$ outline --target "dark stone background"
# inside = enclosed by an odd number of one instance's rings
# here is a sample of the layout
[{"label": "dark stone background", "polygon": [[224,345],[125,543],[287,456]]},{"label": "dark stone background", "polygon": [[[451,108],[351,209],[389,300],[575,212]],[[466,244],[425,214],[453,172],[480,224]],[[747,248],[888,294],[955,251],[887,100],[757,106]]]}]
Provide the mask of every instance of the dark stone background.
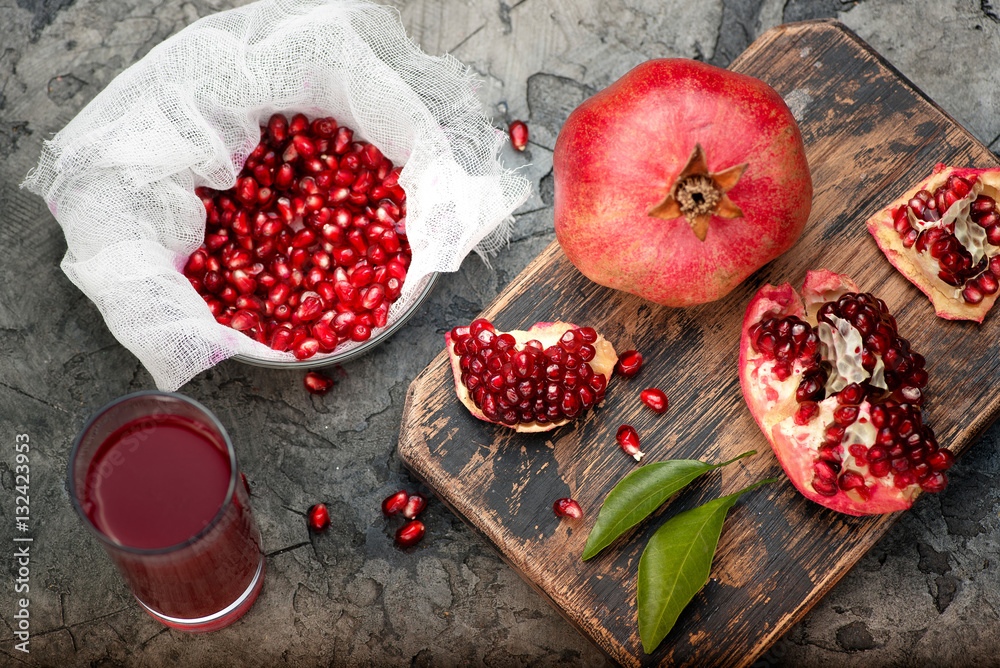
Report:
[{"label": "dark stone background", "polygon": [[[516,117],[528,120],[533,142],[524,154],[504,153],[509,166],[523,166],[535,185],[533,197],[519,210],[512,243],[488,265],[471,256],[457,274],[443,277],[432,296],[400,333],[373,353],[337,370],[338,388],[321,399],[304,392],[300,373],[268,371],[227,361],[195,378],[181,390],[208,405],[230,429],[253,490],[253,504],[269,552],[266,588],[254,609],[236,625],[203,637],[168,631],[141,612],[105,555],[71,511],[64,484],[65,464],[73,436],[96,407],[126,392],[154,387],[148,372],[110,334],[94,306],[57,268],[66,243],[43,201],[17,187],[37,160],[42,140],[62,128],[108,81],[170,35],[204,15],[238,4],[225,0],[3,0],[0,9],[0,379],[0,544],[13,545],[14,437],[27,432],[32,444],[31,654],[12,649],[13,582],[6,578],[0,598],[0,663],[55,666],[267,665],[602,665],[606,660],[443,506],[433,500],[425,514],[429,534],[414,552],[397,551],[378,504],[400,487],[419,491],[394,453],[407,385],[441,349],[444,330],[473,318],[553,237],[551,147],[569,110],[636,64],[653,56],[687,56],[725,66],[767,28],[782,22],[835,16],[852,28],[993,150],[1000,148],[1000,87],[992,71],[1000,54],[1000,18],[991,1],[723,0],[689,3],[648,0],[519,0],[402,0],[397,4],[410,35],[430,54],[451,53],[474,68],[483,80],[483,102],[499,128]],[[953,470],[951,486],[942,494],[925,496],[810,614],[757,662],[760,666],[998,665],[1000,585],[997,568],[999,432],[991,428]],[[334,523],[324,535],[309,536],[304,511],[318,500],[329,504]]]}]

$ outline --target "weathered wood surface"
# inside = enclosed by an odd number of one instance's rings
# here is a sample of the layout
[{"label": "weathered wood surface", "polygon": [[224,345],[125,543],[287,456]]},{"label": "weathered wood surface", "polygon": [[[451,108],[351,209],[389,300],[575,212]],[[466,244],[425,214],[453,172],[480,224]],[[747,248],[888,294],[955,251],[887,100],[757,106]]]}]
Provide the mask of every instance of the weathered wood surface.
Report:
[{"label": "weathered wood surface", "polygon": [[[523,435],[474,419],[455,399],[448,361],[443,353],[410,385],[398,448],[405,464],[582,632],[613,659],[625,665],[749,665],[813,606],[887,530],[897,516],[854,518],[830,512],[800,496],[785,477],[742,400],[737,373],[739,331],[745,305],[763,283],[802,282],[806,269],[824,267],[853,276],[860,286],[881,296],[895,313],[902,333],[927,357],[930,379],[926,415],[942,443],[961,454],[997,416],[1000,402],[992,388],[1000,379],[996,315],[980,325],[935,319],[929,302],[888,264],[864,227],[864,220],[930,171],[936,162],[983,167],[998,164],[991,153],[846,28],[835,22],[822,21],[788,25],[766,32],[731,67],[769,82],[788,102],[800,123],[814,180],[813,210],[804,236],[791,251],[762,269],[721,302],[689,309],[669,309],[595,285],[578,273],[554,242],[528,266],[483,313],[501,329],[521,328],[536,321],[558,319],[596,326],[619,350],[640,349],[647,362],[635,380],[613,379],[605,404],[578,422],[544,435]],[[638,559],[648,539],[667,516],[773,475],[781,480],[744,497],[729,514],[709,580],[653,656],[644,654],[637,632],[635,588]],[[578,559],[603,497],[635,465],[616,446],[613,434],[625,422],[640,432],[648,462],[681,457],[719,461],[754,448],[760,454],[705,477],[600,555],[586,563]],[[661,417],[641,408],[639,390],[659,385],[671,399],[671,409]],[[579,522],[560,521],[552,514],[551,502],[566,495],[578,499],[587,516]]]}]

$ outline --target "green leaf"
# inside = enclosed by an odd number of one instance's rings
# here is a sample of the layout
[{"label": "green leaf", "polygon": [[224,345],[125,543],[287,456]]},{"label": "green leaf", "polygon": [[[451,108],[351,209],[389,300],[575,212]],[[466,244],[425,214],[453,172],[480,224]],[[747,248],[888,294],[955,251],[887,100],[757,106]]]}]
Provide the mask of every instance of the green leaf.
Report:
[{"label": "green leaf", "polygon": [[649,464],[635,470],[619,482],[608,495],[601,507],[597,520],[588,537],[582,556],[583,561],[591,558],[613,542],[623,533],[644,519],[674,494],[700,475],[757,453],[753,450],[742,454],[728,461],[713,465],[696,460],[673,460]]},{"label": "green leaf", "polygon": [[727,512],[741,495],[759,486],[777,480],[768,479],[752,485],[738,492],[706,503],[672,517],[652,536],[640,559],[638,571],[637,599],[640,638],[645,652],[651,654],[672,628],[683,609],[708,581],[712,562]]}]

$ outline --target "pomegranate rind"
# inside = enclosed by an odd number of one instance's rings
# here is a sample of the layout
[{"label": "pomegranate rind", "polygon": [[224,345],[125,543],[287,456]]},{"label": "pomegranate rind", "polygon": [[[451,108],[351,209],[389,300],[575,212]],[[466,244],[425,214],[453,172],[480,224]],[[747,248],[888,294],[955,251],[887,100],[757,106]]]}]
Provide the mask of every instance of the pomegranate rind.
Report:
[{"label": "pomegranate rind", "polygon": [[777,423],[795,412],[797,406],[795,391],[800,378],[794,373],[788,379],[781,381],[770,375],[761,355],[753,350],[749,336],[750,327],[768,316],[781,318],[792,315],[799,317],[813,325],[817,323],[816,314],[820,306],[827,301],[835,300],[845,293],[859,291],[858,285],[850,277],[824,269],[807,271],[801,296],[788,282],[776,287],[768,284],[760,288],[749,304],[742,324],[739,362],[741,387],[751,413],[764,433],[769,435]]},{"label": "pomegranate rind", "polygon": [[[451,333],[447,331],[445,338],[457,396],[474,417],[484,421],[502,425],[522,433],[535,433],[549,431],[569,423],[570,419],[542,424],[534,423],[522,423],[512,426],[488,419],[476,405],[468,389],[461,381],[460,355],[455,354]],[[518,346],[522,346],[529,340],[537,340],[546,348],[557,343],[564,333],[579,327],[574,324],[557,321],[536,323],[527,330],[514,330],[506,332],[513,336]],[[589,363],[595,373],[602,374],[609,383],[618,357],[612,344],[599,334],[594,344],[595,356]],[[497,330],[497,334],[504,333]]]},{"label": "pomegranate rind", "polygon": [[918,254],[915,250],[906,248],[894,226],[893,211],[904,205],[921,190],[932,192],[946,183],[952,174],[968,179],[974,177],[984,183],[984,193],[1000,201],[1000,168],[985,169],[959,168],[937,163],[931,174],[866,221],[867,228],[888,260],[897,270],[930,299],[937,316],[949,320],[968,320],[981,323],[996,301],[1000,296],[1000,292],[985,296],[979,304],[972,305],[964,301],[960,295],[961,289],[947,284],[938,277],[937,262],[927,254]]},{"label": "pomegranate rind", "polygon": [[[576,108],[562,126],[554,148],[554,224],[558,240],[568,259],[589,279],[604,286],[631,293],[662,305],[680,307],[706,303],[722,298],[756,270],[790,249],[801,235],[810,213],[813,188],[801,134],[792,114],[778,93],[760,80],[690,59],[653,59],[638,66]],[[700,241],[683,215],[666,221],[648,213],[666,197],[697,143],[704,148],[709,172],[718,172],[749,163],[737,182],[726,194],[743,214],[733,219],[712,214],[705,240]]]},{"label": "pomegranate rind", "polygon": [[[891,477],[870,479],[869,500],[862,500],[856,493],[840,491],[834,496],[820,495],[812,487],[814,456],[820,440],[819,434],[813,440],[806,434],[807,430],[796,426],[792,418],[799,406],[795,394],[802,371],[797,362],[789,378],[781,381],[769,373],[771,363],[752,348],[749,328],[769,315],[778,318],[795,315],[815,326],[817,309],[827,301],[832,301],[849,292],[858,292],[859,288],[850,277],[823,269],[807,272],[801,295],[789,284],[762,286],[749,303],[741,330],[740,351],[740,382],[744,398],[752,415],[771,446],[781,466],[797,490],[807,498],[835,511],[855,516],[888,513],[908,509],[920,491],[919,486],[911,485],[901,490],[893,485]],[[862,470],[849,453],[845,452],[844,464],[847,469]],[[860,415],[867,415],[869,405],[867,401],[862,404]],[[830,397],[823,402],[837,401]]]}]

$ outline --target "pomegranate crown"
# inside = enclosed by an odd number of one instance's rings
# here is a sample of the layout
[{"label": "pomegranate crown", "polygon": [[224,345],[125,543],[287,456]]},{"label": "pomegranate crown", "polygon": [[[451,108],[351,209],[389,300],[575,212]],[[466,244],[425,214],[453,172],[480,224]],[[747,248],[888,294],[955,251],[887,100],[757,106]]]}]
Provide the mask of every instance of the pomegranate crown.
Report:
[{"label": "pomegranate crown", "polygon": [[713,215],[726,219],[742,218],[743,212],[726,194],[738,181],[749,164],[743,163],[715,173],[708,172],[705,150],[697,142],[686,164],[674,181],[666,197],[649,211],[648,215],[666,220],[671,220],[683,216],[699,240],[705,241],[710,220]]}]

